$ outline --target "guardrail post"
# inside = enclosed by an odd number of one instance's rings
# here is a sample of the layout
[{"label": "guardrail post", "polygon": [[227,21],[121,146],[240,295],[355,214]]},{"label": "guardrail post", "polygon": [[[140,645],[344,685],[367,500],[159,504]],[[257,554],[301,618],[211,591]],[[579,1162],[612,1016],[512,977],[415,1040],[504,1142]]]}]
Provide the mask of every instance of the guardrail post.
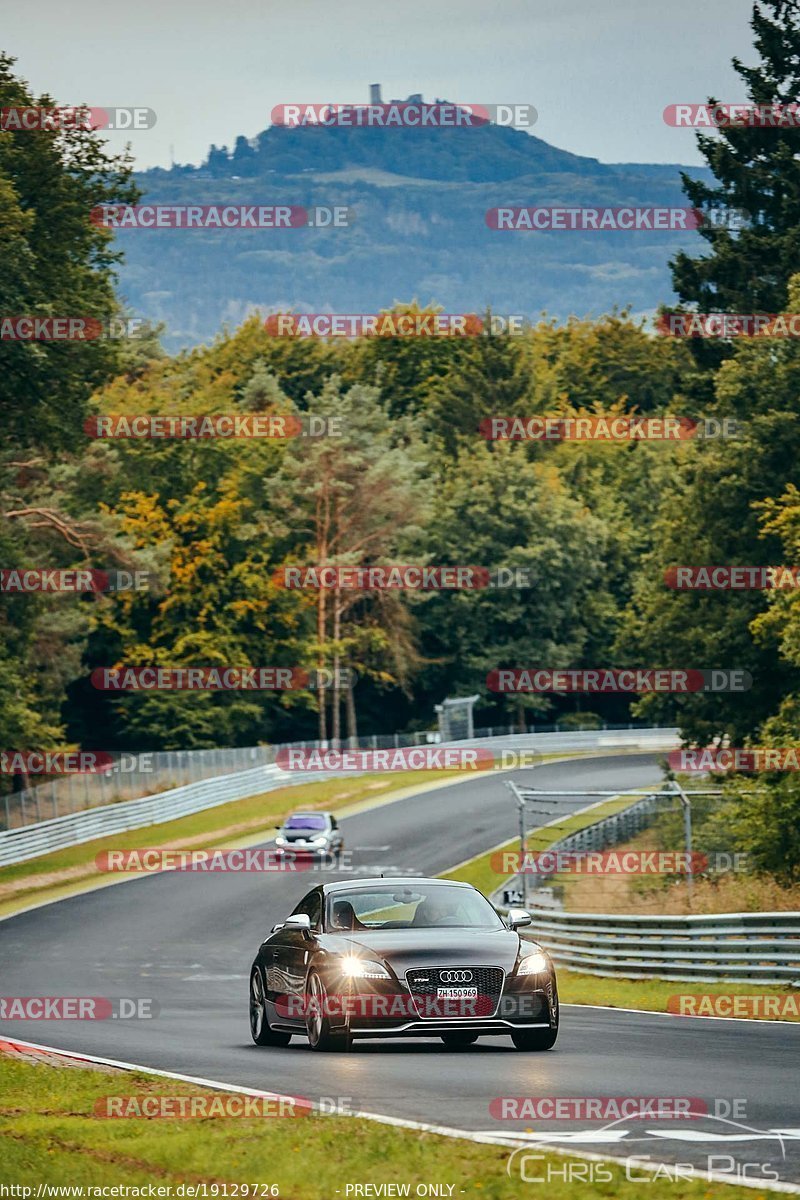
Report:
[{"label": "guardrail post", "polygon": [[673,781],[673,790],[679,795],[683,808],[684,822],[685,848],[687,855],[687,894],[690,908],[693,891],[692,850],[692,810],[691,801],[688,795],[677,781]]}]

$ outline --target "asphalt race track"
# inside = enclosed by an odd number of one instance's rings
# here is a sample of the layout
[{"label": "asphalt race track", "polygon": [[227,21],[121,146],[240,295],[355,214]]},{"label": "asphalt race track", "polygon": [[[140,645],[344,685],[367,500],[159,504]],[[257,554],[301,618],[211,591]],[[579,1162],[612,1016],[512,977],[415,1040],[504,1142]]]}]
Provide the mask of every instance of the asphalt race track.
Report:
[{"label": "asphalt race track", "polygon": [[[449,1051],[438,1041],[357,1042],[350,1054],[314,1054],[300,1036],[287,1049],[257,1048],[249,1041],[248,1002],[249,965],[260,942],[319,878],[314,872],[292,874],[162,873],[52,904],[0,922],[0,993],[4,996],[64,996],[153,997],[161,1009],[156,1020],[3,1021],[0,1034],[56,1047],[232,1083],[310,1097],[331,1097],[354,1109],[463,1129],[501,1133],[570,1134],[577,1150],[716,1168],[755,1177],[800,1183],[800,1025],[698,1019],[565,1006],[556,1050],[542,1054],[517,1052],[508,1038],[485,1039],[467,1050]],[[504,780],[531,780],[544,788],[627,789],[658,782],[657,755],[637,754],[550,764],[512,774],[494,774],[359,813],[342,821],[347,847],[360,874],[387,869],[434,875],[516,833],[516,813]],[[729,1120],[706,1118],[691,1121],[625,1120],[602,1132],[603,1122],[501,1121],[489,1114],[490,1100],[502,1096],[567,1097],[693,1097]],[[744,1100],[745,1111],[733,1125],[730,1103]],[[675,991],[703,991],[703,984],[675,984]],[[576,797],[573,809],[588,802]]]}]

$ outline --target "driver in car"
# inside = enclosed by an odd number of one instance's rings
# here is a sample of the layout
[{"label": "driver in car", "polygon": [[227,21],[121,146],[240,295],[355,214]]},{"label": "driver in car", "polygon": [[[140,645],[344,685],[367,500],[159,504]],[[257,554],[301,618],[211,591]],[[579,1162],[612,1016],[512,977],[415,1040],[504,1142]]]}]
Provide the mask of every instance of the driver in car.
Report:
[{"label": "driver in car", "polygon": [[445,895],[438,895],[434,893],[423,901],[418,907],[414,916],[413,925],[431,927],[440,926],[457,925],[463,922],[463,915],[459,910],[459,906],[453,898]]}]

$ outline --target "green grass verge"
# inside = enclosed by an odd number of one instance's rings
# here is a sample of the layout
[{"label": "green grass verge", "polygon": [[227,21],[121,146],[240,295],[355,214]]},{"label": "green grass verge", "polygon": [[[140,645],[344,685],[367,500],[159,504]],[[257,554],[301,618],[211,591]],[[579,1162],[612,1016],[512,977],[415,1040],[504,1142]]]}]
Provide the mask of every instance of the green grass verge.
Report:
[{"label": "green grass verge", "polygon": [[[524,1190],[519,1174],[506,1174],[508,1149],[392,1127],[357,1118],[308,1116],[303,1118],[106,1119],[94,1116],[95,1103],[110,1095],[200,1095],[201,1088],[141,1073],[119,1073],[30,1063],[0,1054],[0,1137],[4,1142],[0,1165],[0,1183],[31,1187],[33,1197],[39,1184],[70,1186],[158,1185],[175,1190],[178,1185],[206,1185],[239,1184],[277,1185],[282,1200],[345,1200],[347,1184],[408,1184],[413,1197],[417,1183],[452,1184],[452,1196],[482,1197],[486,1200],[511,1200]],[[645,1185],[649,1200],[741,1200],[734,1187],[702,1181],[672,1181],[660,1179]],[[626,1181],[622,1164],[611,1163],[612,1182],[579,1184],[581,1197],[639,1197],[645,1184]],[[555,1177],[546,1190],[549,1200],[574,1200],[576,1184]],[[551,1166],[563,1173],[564,1158],[549,1155],[535,1166],[540,1174]]]},{"label": "green grass verge", "polygon": [[[679,982],[655,979],[638,980],[614,977],[610,978],[582,973],[562,967],[558,970],[559,992],[562,1003],[580,1004],[667,1012],[670,998],[680,994],[759,996],[796,994],[786,987],[718,982]],[[548,849],[556,841],[630,805],[632,797],[623,795],[594,806],[588,811],[566,817],[555,826],[544,827],[528,835],[528,853],[534,853]],[[493,863],[500,852],[519,850],[519,839],[516,838],[444,873],[442,877],[467,881],[486,894],[493,892],[509,877],[499,873]],[[786,1010],[779,1019],[800,1020],[800,1016]],[[763,1016],[758,1019],[771,1020],[775,1017]]]},{"label": "green grass verge", "polygon": [[[607,978],[584,974],[561,967],[558,972],[559,994],[563,1003],[583,1004],[666,1012],[670,997],[681,995],[769,996],[773,995],[781,997],[789,995],[798,999],[798,992],[787,987],[761,985],[754,983],[699,982],[681,982],[653,979],[640,980],[620,978]],[[776,1019],[800,1021],[800,1011],[795,1015],[790,1006]],[[777,1017],[759,1016],[763,1020],[773,1020]]]}]

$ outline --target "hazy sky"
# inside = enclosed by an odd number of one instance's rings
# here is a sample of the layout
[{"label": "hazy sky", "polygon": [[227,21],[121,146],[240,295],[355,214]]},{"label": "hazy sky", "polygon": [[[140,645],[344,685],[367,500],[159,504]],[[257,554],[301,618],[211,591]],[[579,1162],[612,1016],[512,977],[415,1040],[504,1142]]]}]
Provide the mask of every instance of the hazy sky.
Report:
[{"label": "hazy sky", "polygon": [[[661,112],[669,103],[746,99],[743,86],[729,65],[732,54],[752,63],[751,0],[510,0],[495,6],[485,0],[399,0],[398,4],[360,0],[192,0],[140,0],[136,5],[98,4],[96,0],[41,0],[34,6],[5,4],[0,45],[18,59],[17,69],[37,91],[49,91],[60,103],[149,106],[158,113],[156,127],[130,137],[138,167],[169,165],[172,148],[176,162],[200,162],[211,143],[232,145],[238,133],[251,137],[268,126],[272,105],[287,102],[367,101],[369,83],[381,81],[384,99],[420,92],[466,103],[532,103],[540,119],[533,132],[559,147],[607,161],[699,162],[692,131],[666,127]],[[121,148],[127,136],[113,135],[112,146]]]}]

